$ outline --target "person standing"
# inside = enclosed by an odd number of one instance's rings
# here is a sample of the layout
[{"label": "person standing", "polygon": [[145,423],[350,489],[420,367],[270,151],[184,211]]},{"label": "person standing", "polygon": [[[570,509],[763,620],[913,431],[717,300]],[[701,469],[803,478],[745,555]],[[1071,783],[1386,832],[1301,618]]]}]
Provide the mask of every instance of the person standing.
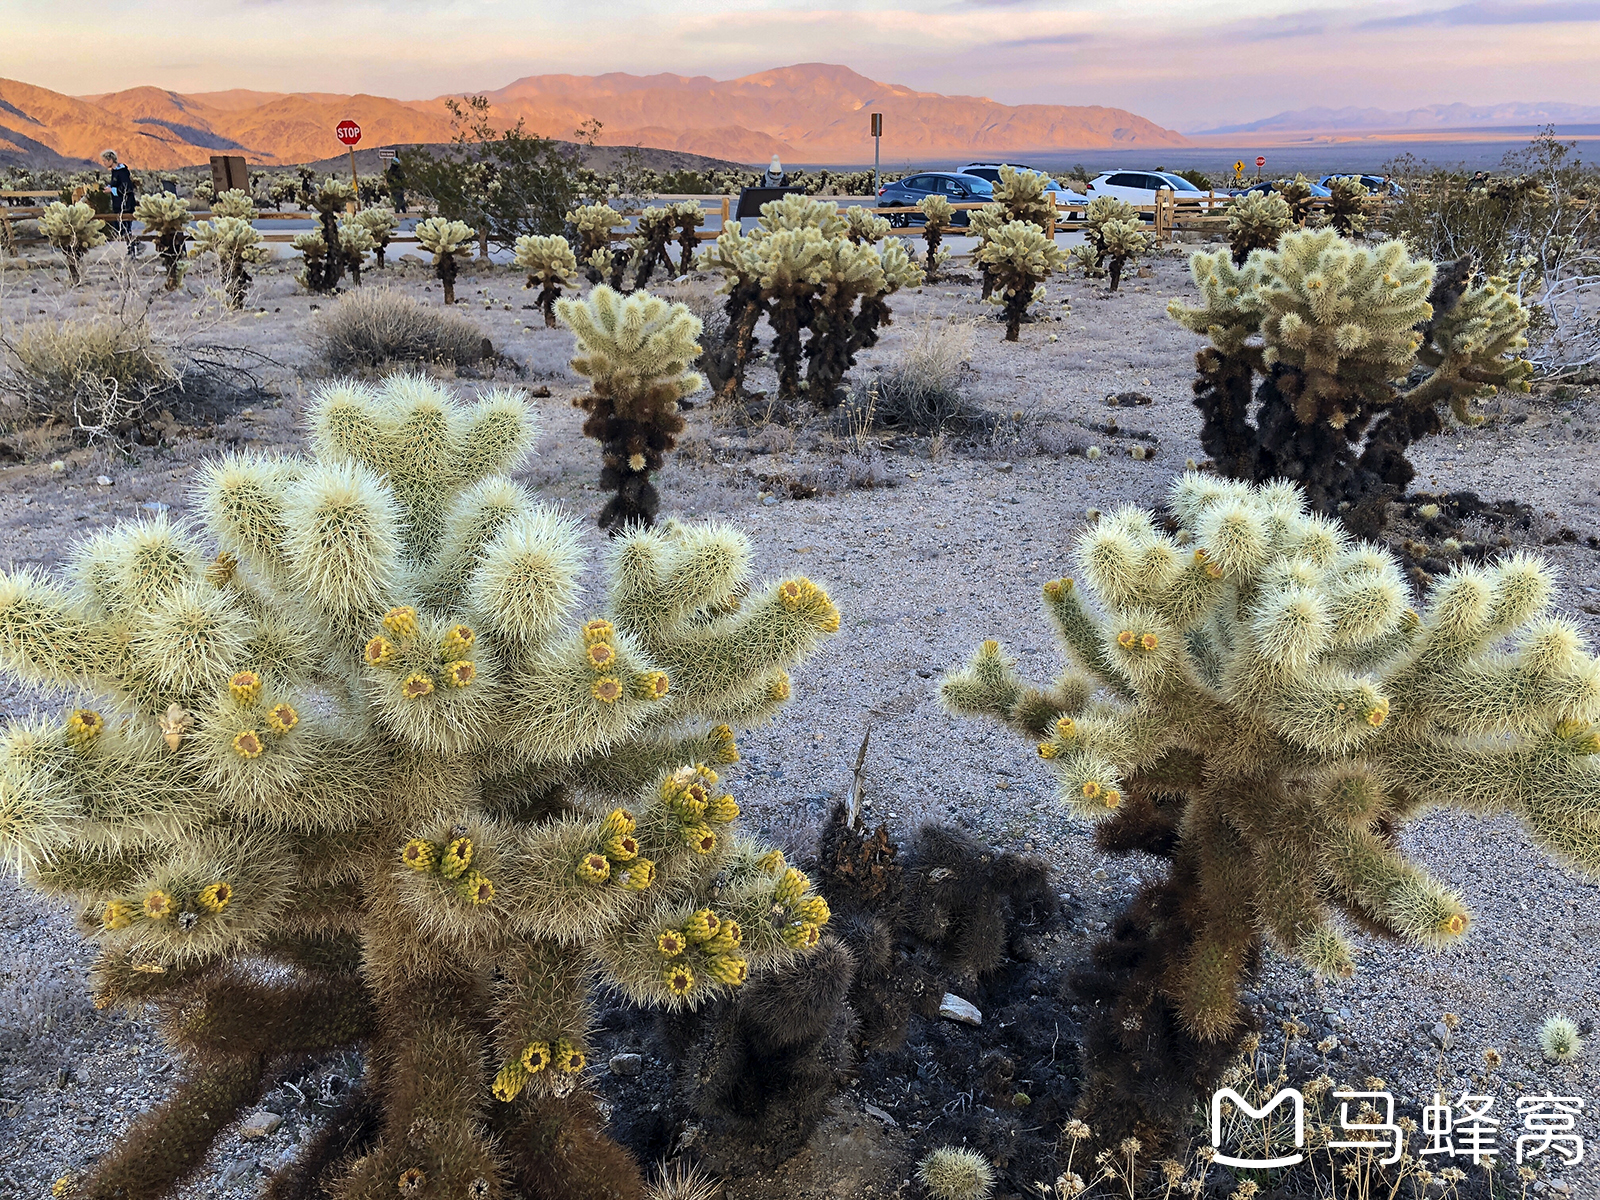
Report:
[{"label": "person standing", "polygon": [[787,186],[787,177],[783,169],[778,155],[774,154],[767,170],[762,177],[760,186],[767,188],[779,188]]},{"label": "person standing", "polygon": [[136,206],[135,187],[131,171],[127,165],[121,162],[116,151],[108,149],[103,151],[100,157],[110,170],[110,181],[108,187],[112,200],[111,213],[122,216],[122,220],[114,222],[116,235],[127,241],[129,255],[137,253],[137,243],[134,239],[131,218]]},{"label": "person standing", "polygon": [[407,213],[404,172],[397,158],[391,161],[385,172],[385,180],[390,192],[391,206],[398,215]]}]

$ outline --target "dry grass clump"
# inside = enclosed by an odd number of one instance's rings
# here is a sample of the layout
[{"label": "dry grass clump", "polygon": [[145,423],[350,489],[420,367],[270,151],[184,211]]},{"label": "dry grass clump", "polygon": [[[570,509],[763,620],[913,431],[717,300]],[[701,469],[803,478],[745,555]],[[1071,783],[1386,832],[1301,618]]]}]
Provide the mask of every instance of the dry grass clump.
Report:
[{"label": "dry grass clump", "polygon": [[92,435],[114,432],[127,421],[136,418],[155,396],[182,386],[184,370],[154,338],[146,320],[100,319],[28,322],[0,339],[5,364],[0,373],[0,389],[12,396],[13,418],[54,417],[71,422],[76,429]]},{"label": "dry grass clump", "polygon": [[983,424],[984,413],[960,393],[960,382],[972,344],[973,322],[931,318],[921,324],[902,355],[874,379],[856,388],[843,410],[843,418],[852,424],[922,433],[953,429],[967,429]]},{"label": "dry grass clump", "polygon": [[346,293],[317,319],[315,338],[321,353],[333,371],[346,371],[358,368],[374,368],[389,363],[440,363],[458,366],[478,364],[492,352],[480,327],[456,312],[433,309],[398,291],[376,287]]}]

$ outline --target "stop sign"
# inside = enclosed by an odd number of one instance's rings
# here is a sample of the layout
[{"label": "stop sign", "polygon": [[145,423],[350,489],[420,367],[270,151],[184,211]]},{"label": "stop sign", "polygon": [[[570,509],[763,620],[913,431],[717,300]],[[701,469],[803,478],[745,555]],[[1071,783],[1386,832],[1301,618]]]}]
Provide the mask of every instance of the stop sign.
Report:
[{"label": "stop sign", "polygon": [[[1258,168],[1264,166],[1266,161],[1265,156],[1258,156],[1256,159],[1256,164]],[[359,130],[357,130],[357,135],[359,138]]]},{"label": "stop sign", "polygon": [[341,121],[336,128],[336,135],[343,145],[353,147],[358,143],[361,137],[361,130],[358,124],[353,121],[347,119]]}]

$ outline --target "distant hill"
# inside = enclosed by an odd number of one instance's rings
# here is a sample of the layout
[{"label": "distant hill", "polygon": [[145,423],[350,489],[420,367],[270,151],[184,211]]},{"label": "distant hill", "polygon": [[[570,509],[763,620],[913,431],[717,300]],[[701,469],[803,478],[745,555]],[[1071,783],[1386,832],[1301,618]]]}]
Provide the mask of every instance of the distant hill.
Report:
[{"label": "distant hill", "polygon": [[[1064,150],[1183,146],[1186,138],[1125,110],[1095,106],[1005,105],[983,97],[948,96],[877,82],[841,66],[805,63],[727,81],[675,75],[530,76],[488,93],[493,123],[504,127],[521,118],[531,132],[566,139],[585,121],[601,121],[600,145],[651,147],[743,163],[765,163],[774,153],[791,162],[868,163],[873,156],[867,117],[873,111],[885,113],[884,154],[889,162]],[[94,160],[102,149],[114,148],[135,168],[164,169],[204,163],[214,153],[243,153],[253,164],[278,165],[324,159],[340,152],[332,128],[345,117],[362,125],[365,146],[446,142],[453,133],[444,99],[404,101],[375,96],[235,90],[187,95],[150,86],[89,97],[70,97],[25,83],[0,79],[0,161],[66,166]]]},{"label": "distant hill", "polygon": [[1581,125],[1600,124],[1600,107],[1549,102],[1533,103],[1508,102],[1492,105],[1439,104],[1401,111],[1354,107],[1333,108],[1317,107],[1286,112],[1254,122],[1190,131],[1197,135],[1278,132],[1318,132],[1408,131],[1513,127]]}]

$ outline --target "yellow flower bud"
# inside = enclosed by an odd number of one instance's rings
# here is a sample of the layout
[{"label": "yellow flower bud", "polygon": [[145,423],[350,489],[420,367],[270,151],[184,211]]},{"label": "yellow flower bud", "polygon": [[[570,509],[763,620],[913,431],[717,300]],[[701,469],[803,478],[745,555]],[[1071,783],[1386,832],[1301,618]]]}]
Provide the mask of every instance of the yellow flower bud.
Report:
[{"label": "yellow flower bud", "polygon": [[626,890],[641,891],[648,889],[653,884],[655,867],[652,860],[638,858],[626,864],[617,874],[617,884]]},{"label": "yellow flower bud", "polygon": [[155,889],[148,893],[143,900],[142,909],[143,915],[149,920],[162,920],[172,915],[174,908],[172,898],[165,892],[159,889]]},{"label": "yellow flower bud", "polygon": [[602,848],[605,855],[614,862],[625,862],[630,861],[637,857],[640,843],[630,834],[623,834],[606,840]]},{"label": "yellow flower bud", "polygon": [[585,624],[582,631],[585,642],[592,643],[610,640],[614,633],[614,627],[610,622],[604,619],[594,619]]},{"label": "yellow flower bud", "polygon": [[710,738],[716,745],[713,755],[716,761],[727,764],[738,763],[739,755],[733,732],[727,724],[721,724],[711,729]]},{"label": "yellow flower bud", "polygon": [[713,853],[717,844],[717,834],[704,824],[695,824],[685,828],[683,834],[685,843],[693,849],[697,854],[707,855]]},{"label": "yellow flower bud", "polygon": [[615,649],[607,642],[600,641],[588,644],[585,655],[588,664],[594,671],[603,671],[611,667],[615,664],[617,657]]},{"label": "yellow flower bud", "polygon": [[683,932],[691,943],[702,943],[715,935],[720,925],[720,921],[711,909],[702,909],[694,913],[684,925]]},{"label": "yellow flower bud", "polygon": [[738,947],[742,940],[742,930],[736,921],[723,917],[715,935],[702,944],[701,949],[708,954],[725,954]]},{"label": "yellow flower bud", "polygon": [[1082,786],[1081,792],[1084,798],[1092,800],[1100,796],[1103,789],[1101,784],[1097,781],[1093,780],[1088,780]]},{"label": "yellow flower bud", "polygon": [[652,670],[635,676],[635,692],[641,699],[656,700],[664,698],[670,690],[670,679],[664,671]]},{"label": "yellow flower bud", "polygon": [[198,896],[198,902],[201,907],[214,914],[219,913],[230,903],[233,893],[231,885],[224,881],[219,881],[211,884],[202,889]]},{"label": "yellow flower bud", "polygon": [[666,958],[675,958],[684,952],[688,945],[688,941],[685,935],[677,930],[667,930],[659,935],[657,941],[658,951]]},{"label": "yellow flower bud", "polygon": [[117,930],[129,927],[132,923],[134,916],[134,910],[128,903],[119,899],[113,899],[106,903],[102,913],[102,924],[106,929]]},{"label": "yellow flower bud", "polygon": [[786,906],[795,903],[810,887],[810,881],[802,872],[790,866],[784,873],[774,890],[774,901],[778,904]]},{"label": "yellow flower bud", "polygon": [[266,718],[266,723],[271,730],[280,736],[286,734],[298,724],[299,718],[295,709],[289,704],[285,702],[276,705],[269,709]]},{"label": "yellow flower bud", "polygon": [[816,945],[820,937],[820,930],[816,925],[808,922],[792,922],[783,929],[782,938],[786,945],[795,949],[809,949]]},{"label": "yellow flower bud", "polygon": [[407,842],[402,851],[402,861],[409,867],[419,872],[431,871],[438,859],[438,851],[436,846],[424,839],[412,839]]},{"label": "yellow flower bud", "polygon": [[827,924],[831,916],[831,911],[825,899],[819,895],[811,895],[803,898],[794,906],[794,914],[802,920],[820,926]]},{"label": "yellow flower bud", "polygon": [[247,707],[256,704],[262,690],[262,681],[255,672],[245,670],[234,674],[229,681],[229,691],[234,700]]},{"label": "yellow flower bud", "polygon": [[433,693],[434,689],[433,680],[427,675],[419,672],[409,675],[402,683],[401,692],[404,697],[411,700],[419,700]]},{"label": "yellow flower bud", "polygon": [[447,665],[444,672],[444,681],[448,686],[458,689],[464,688],[473,682],[476,676],[476,664],[470,660],[460,660]]},{"label": "yellow flower bud", "polygon": [[471,649],[475,642],[475,632],[466,624],[455,624],[445,635],[442,645],[442,658],[446,663],[463,658]]},{"label": "yellow flower bud", "polygon": [[773,875],[781,874],[786,868],[785,858],[781,850],[774,849],[768,851],[757,860],[757,867],[764,872]]},{"label": "yellow flower bud", "polygon": [[1382,699],[1364,713],[1364,718],[1369,725],[1375,728],[1383,725],[1389,713],[1389,703],[1387,699]]},{"label": "yellow flower bud", "polygon": [[1038,744],[1036,748],[1038,755],[1041,759],[1050,760],[1056,758],[1059,752],[1058,747],[1053,743],[1045,742]]},{"label": "yellow flower bud", "polygon": [[424,1172],[420,1168],[412,1167],[402,1172],[398,1178],[397,1185],[399,1192],[408,1195],[420,1192],[427,1178]]},{"label": "yellow flower bud", "polygon": [[529,1073],[521,1062],[513,1060],[504,1064],[499,1070],[493,1083],[492,1092],[496,1099],[506,1103],[515,1099],[525,1087]]},{"label": "yellow flower bud", "polygon": [[456,879],[466,872],[470,864],[473,853],[473,844],[470,838],[462,837],[451,840],[440,860],[439,873],[448,879]]},{"label": "yellow flower bud", "polygon": [[591,690],[593,697],[606,703],[613,703],[623,695],[622,683],[615,676],[603,676],[595,680]]},{"label": "yellow flower bud", "polygon": [[392,636],[403,639],[414,638],[418,631],[415,609],[410,607],[394,607],[382,618],[382,623]]},{"label": "yellow flower bud", "polygon": [[483,906],[492,902],[495,892],[492,882],[480,872],[470,871],[459,882],[456,889],[459,896],[474,906]]},{"label": "yellow flower bud", "polygon": [[779,677],[772,682],[768,690],[769,699],[775,702],[787,701],[791,695],[790,679],[787,672],[780,672]]},{"label": "yellow flower bud", "polygon": [[662,979],[670,993],[676,996],[686,996],[694,986],[695,978],[693,973],[688,966],[681,964],[669,964],[663,971]]},{"label": "yellow flower bud", "polygon": [[66,723],[67,739],[70,744],[80,748],[86,746],[104,730],[105,722],[103,718],[97,711],[88,709],[78,709],[70,714]]},{"label": "yellow flower bud", "polygon": [[1076,737],[1076,728],[1075,721],[1070,717],[1063,716],[1056,721],[1055,728],[1057,736],[1063,741],[1068,741]]},{"label": "yellow flower bud", "polygon": [[748,962],[743,958],[732,956],[719,956],[710,960],[707,966],[708,973],[715,979],[728,986],[739,986],[747,980],[749,972]]},{"label": "yellow flower bud", "polygon": [[257,730],[245,730],[236,734],[231,743],[234,753],[243,759],[250,760],[260,756],[264,748],[260,735]]},{"label": "yellow flower bud", "polygon": [[584,882],[593,885],[598,885],[609,879],[611,867],[610,861],[605,855],[598,853],[589,853],[580,860],[577,871],[578,878]]},{"label": "yellow flower bud", "polygon": [[738,818],[740,814],[740,807],[731,795],[726,793],[716,796],[708,802],[704,815],[708,821],[717,824],[725,824]]},{"label": "yellow flower bud", "polygon": [[627,809],[618,808],[611,811],[602,822],[601,836],[606,838],[634,833],[636,828],[635,818]]},{"label": "yellow flower bud", "polygon": [[585,1055],[568,1040],[562,1039],[557,1041],[553,1050],[553,1061],[556,1069],[565,1073],[576,1073],[582,1071],[586,1063]]},{"label": "yellow flower bud", "polygon": [[536,1074],[549,1066],[552,1060],[551,1049],[547,1042],[532,1042],[524,1048],[520,1057],[520,1065],[530,1074]]},{"label": "yellow flower bud", "polygon": [[390,662],[396,655],[396,649],[392,643],[382,636],[375,636],[366,643],[363,653],[365,661],[372,666],[383,666]]}]

